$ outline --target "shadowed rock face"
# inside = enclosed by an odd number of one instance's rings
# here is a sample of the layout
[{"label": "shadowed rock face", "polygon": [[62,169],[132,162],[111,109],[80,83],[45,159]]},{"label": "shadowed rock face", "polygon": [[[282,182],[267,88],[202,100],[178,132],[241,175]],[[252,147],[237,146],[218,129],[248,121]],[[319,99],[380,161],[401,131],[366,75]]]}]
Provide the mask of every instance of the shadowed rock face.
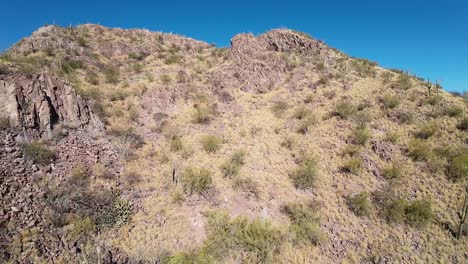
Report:
[{"label": "shadowed rock face", "polygon": [[5,103],[2,107],[3,112],[7,114],[14,125],[21,127],[24,132],[24,136],[29,140],[45,137],[51,137],[53,128],[59,124],[77,128],[83,128],[96,132],[104,130],[104,126],[100,121],[92,112],[87,104],[76,94],[71,86],[62,80],[51,76],[45,73],[31,77],[31,78],[21,75],[15,76],[6,81],[0,81],[0,85],[3,90],[1,96]]}]

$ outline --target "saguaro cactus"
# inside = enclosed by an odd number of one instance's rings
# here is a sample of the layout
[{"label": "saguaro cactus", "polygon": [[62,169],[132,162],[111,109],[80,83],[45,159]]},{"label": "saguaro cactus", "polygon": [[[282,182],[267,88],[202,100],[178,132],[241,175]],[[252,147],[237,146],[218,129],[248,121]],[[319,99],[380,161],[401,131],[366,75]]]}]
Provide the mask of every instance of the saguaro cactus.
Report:
[{"label": "saguaro cactus", "polygon": [[460,239],[461,236],[463,231],[463,227],[465,223],[467,214],[468,214],[468,186],[466,186],[465,191],[465,196],[463,206],[460,212],[459,213],[460,222],[459,223],[459,227],[457,235],[457,239]]}]

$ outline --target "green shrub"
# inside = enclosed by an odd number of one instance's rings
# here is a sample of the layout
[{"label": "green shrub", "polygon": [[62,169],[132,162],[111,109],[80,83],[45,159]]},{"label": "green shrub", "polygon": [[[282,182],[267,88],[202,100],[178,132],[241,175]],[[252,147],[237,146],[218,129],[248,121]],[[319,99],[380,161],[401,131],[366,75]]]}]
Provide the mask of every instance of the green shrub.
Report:
[{"label": "green shrub", "polygon": [[38,142],[33,142],[29,144],[25,144],[23,147],[23,152],[25,156],[26,159],[38,164],[45,165],[49,164],[51,160],[54,156],[53,152],[49,149],[43,144]]},{"label": "green shrub", "polygon": [[193,115],[193,123],[202,124],[208,124],[211,118],[211,112],[207,107],[199,106],[195,109],[195,111]]},{"label": "green shrub", "polygon": [[352,145],[346,145],[344,149],[343,150],[342,154],[345,155],[354,156],[360,153],[362,150],[363,149],[362,146]]},{"label": "green shrub", "polygon": [[348,198],[348,203],[351,210],[358,216],[367,216],[369,215],[371,210],[371,206],[367,192],[362,192],[352,197]]},{"label": "green shrub", "polygon": [[464,117],[464,118],[460,120],[459,125],[458,123],[457,128],[463,131],[468,131],[468,117]]},{"label": "green shrub", "polygon": [[399,139],[401,136],[401,134],[399,132],[395,131],[387,131],[387,132],[384,139],[386,141],[388,141],[392,143],[397,143]]},{"label": "green shrub", "polygon": [[375,77],[376,73],[375,66],[378,64],[375,62],[373,62],[366,59],[356,59],[351,61],[351,65],[358,74],[362,77],[366,77],[370,76],[371,77]]},{"label": "green shrub", "polygon": [[221,167],[221,169],[225,177],[229,177],[229,178],[238,174],[240,169],[245,163],[245,158],[246,152],[243,150],[238,150],[232,155],[230,159],[225,162]]},{"label": "green shrub", "polygon": [[119,198],[117,199],[116,199],[112,208],[112,226],[115,226],[119,227],[125,224],[130,220],[133,210],[133,205],[128,200]]},{"label": "green shrub", "polygon": [[84,67],[84,62],[80,60],[79,60],[66,59],[62,60],[60,65],[62,70],[65,74],[69,74],[73,72],[78,69],[80,69]]},{"label": "green shrub", "polygon": [[299,189],[309,189],[314,187],[318,177],[318,170],[315,159],[309,158],[302,162],[302,164],[291,173],[290,177],[295,187]]},{"label": "green shrub", "polygon": [[317,123],[317,119],[314,114],[310,114],[304,119],[302,119],[297,129],[297,132],[303,134],[307,134],[309,130],[309,128]]},{"label": "green shrub", "polygon": [[452,179],[457,180],[462,180],[468,178],[468,155],[466,154],[462,154],[455,157],[450,161],[449,168],[449,174]]},{"label": "green shrub", "polygon": [[389,94],[384,94],[380,99],[381,102],[385,108],[393,109],[394,108],[399,104],[399,99],[397,96]]},{"label": "green shrub", "polygon": [[343,169],[348,172],[355,174],[357,174],[361,171],[363,166],[363,162],[362,158],[358,157],[353,157],[349,159],[348,159],[343,166]]},{"label": "green shrub", "polygon": [[170,142],[170,150],[173,152],[177,152],[183,149],[183,143],[181,137],[177,136],[172,136]]},{"label": "green shrub", "polygon": [[205,192],[211,188],[212,182],[211,171],[201,168],[197,168],[189,167],[184,170],[182,177],[183,188],[186,193],[191,194],[196,193],[201,194]]},{"label": "green shrub", "polygon": [[174,54],[172,54],[168,56],[164,61],[165,64],[168,65],[174,64],[178,64],[182,61],[182,57],[180,55]]},{"label": "green shrub", "polygon": [[283,213],[289,217],[292,223],[298,223],[306,221],[309,222],[318,222],[320,217],[314,205],[315,204],[303,202],[290,202],[283,206],[282,211]]},{"label": "green shrub", "polygon": [[37,69],[33,65],[29,64],[21,64],[19,71],[28,77],[31,77],[36,73]]},{"label": "green shrub", "polygon": [[368,128],[357,128],[356,130],[355,128],[351,136],[354,143],[360,145],[365,145],[368,141],[371,136],[371,133]]},{"label": "green shrub", "polygon": [[382,175],[385,179],[389,180],[394,179],[398,179],[400,178],[402,173],[401,166],[397,164],[392,164],[392,165],[385,167],[382,172]]},{"label": "green shrub", "polygon": [[217,214],[213,213],[208,216],[207,229],[208,235],[201,252],[212,257],[214,259],[219,260],[223,258],[232,251],[236,251],[236,255],[243,256],[242,262],[255,263],[271,263],[274,254],[278,252],[285,239],[285,234],[283,230],[278,227],[274,226],[267,220],[256,219],[250,220],[246,217],[241,216],[231,219],[225,214]]},{"label": "green shrub", "polygon": [[355,106],[349,102],[347,101],[340,101],[336,106],[336,114],[341,117],[341,118],[346,119],[356,114],[357,110]]},{"label": "green shrub", "polygon": [[427,139],[432,136],[436,133],[439,127],[438,123],[436,121],[433,121],[429,122],[420,126],[419,132],[417,132],[416,136],[422,139]]},{"label": "green shrub", "polygon": [[403,90],[407,90],[411,88],[412,86],[412,84],[411,79],[409,75],[404,73],[401,73],[398,78],[398,82],[397,83],[399,88]]},{"label": "green shrub", "polygon": [[433,96],[429,96],[427,99],[427,103],[431,105],[435,105],[439,103],[442,99],[439,95],[431,95]]},{"label": "green shrub", "polygon": [[105,79],[107,83],[117,84],[119,81],[120,75],[120,71],[119,67],[111,65],[105,67],[103,71],[105,76]]},{"label": "green shrub", "polygon": [[77,40],[78,44],[82,47],[86,47],[87,46],[87,42],[85,38],[83,36],[80,36],[80,38],[79,36]]},{"label": "green shrub", "polygon": [[139,63],[136,63],[132,64],[132,69],[134,73],[141,73],[143,69],[143,66]]},{"label": "green shrub", "polygon": [[10,126],[10,120],[9,118],[4,116],[0,116],[0,130],[3,129],[9,128]]},{"label": "green shrub", "polygon": [[236,177],[233,182],[233,189],[236,190],[240,190],[246,193],[250,196],[257,198],[259,197],[259,193],[258,184],[257,182],[250,178],[246,178]]},{"label": "green shrub", "polygon": [[430,159],[432,155],[432,152],[430,146],[424,141],[420,139],[414,139],[409,143],[408,150],[409,156],[413,158],[413,160],[418,161],[426,161]]},{"label": "green shrub", "polygon": [[451,106],[446,107],[444,111],[446,115],[450,116],[451,117],[457,117],[462,116],[463,112],[463,108],[459,106],[453,105],[449,105]]},{"label": "green shrub", "polygon": [[302,242],[302,241],[311,243],[315,245],[319,245],[324,243],[327,239],[326,235],[321,229],[318,223],[310,222],[302,222],[297,224],[296,224],[291,227],[292,231],[293,231],[298,242]]},{"label": "green shrub", "polygon": [[405,220],[405,211],[407,204],[405,200],[401,199],[396,199],[388,202],[385,209],[385,213],[388,221],[391,222],[397,222],[395,223],[401,222]]},{"label": "green shrub", "polygon": [[371,123],[373,118],[369,111],[359,111],[361,112],[357,112],[353,117],[353,119],[356,124],[358,128],[363,128],[367,126],[368,126],[369,123]]},{"label": "green shrub", "polygon": [[222,143],[222,139],[219,137],[212,135],[205,135],[201,140],[201,142],[203,149],[207,152],[213,153],[218,151],[220,148]]},{"label": "green shrub", "polygon": [[405,210],[405,214],[406,222],[410,224],[411,225],[418,227],[423,227],[429,224],[432,220],[433,216],[432,207],[430,202],[425,200],[418,200],[411,202],[406,206]]},{"label": "green shrub", "polygon": [[287,103],[283,101],[276,101],[275,103],[274,101],[272,108],[271,106],[271,110],[273,113],[277,118],[281,118],[287,109],[289,107]]}]

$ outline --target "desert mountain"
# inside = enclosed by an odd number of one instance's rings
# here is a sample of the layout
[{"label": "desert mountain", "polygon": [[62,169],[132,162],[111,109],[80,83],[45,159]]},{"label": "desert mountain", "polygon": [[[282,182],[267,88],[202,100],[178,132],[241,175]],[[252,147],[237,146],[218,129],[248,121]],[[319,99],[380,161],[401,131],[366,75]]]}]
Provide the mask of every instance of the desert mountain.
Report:
[{"label": "desert mountain", "polygon": [[13,263],[389,263],[466,263],[468,259],[468,229],[462,224],[467,213],[468,137],[467,97],[448,93],[440,86],[398,69],[385,69],[366,59],[353,58],[303,33],[286,29],[275,29],[260,35],[240,34],[232,38],[230,47],[222,48],[179,35],[136,29],[127,30],[87,24],[74,27],[44,26],[3,53],[0,62],[0,262]]}]

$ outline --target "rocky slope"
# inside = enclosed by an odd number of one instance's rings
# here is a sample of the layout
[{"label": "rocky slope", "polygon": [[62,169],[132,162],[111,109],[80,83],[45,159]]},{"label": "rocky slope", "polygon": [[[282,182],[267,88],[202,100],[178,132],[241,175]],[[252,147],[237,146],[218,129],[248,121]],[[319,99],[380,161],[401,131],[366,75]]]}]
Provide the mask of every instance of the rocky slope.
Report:
[{"label": "rocky slope", "polygon": [[65,262],[102,263],[394,263],[463,263],[467,261],[468,239],[463,235],[457,239],[468,171],[466,97],[448,94],[438,86],[399,70],[387,70],[368,60],[352,58],[303,33],[285,29],[276,29],[260,35],[240,34],[233,37],[229,48],[220,48],[182,36],[136,29],[126,30],[87,24],[73,27],[44,26],[12,47],[0,57],[0,192],[0,262],[15,263]]}]

